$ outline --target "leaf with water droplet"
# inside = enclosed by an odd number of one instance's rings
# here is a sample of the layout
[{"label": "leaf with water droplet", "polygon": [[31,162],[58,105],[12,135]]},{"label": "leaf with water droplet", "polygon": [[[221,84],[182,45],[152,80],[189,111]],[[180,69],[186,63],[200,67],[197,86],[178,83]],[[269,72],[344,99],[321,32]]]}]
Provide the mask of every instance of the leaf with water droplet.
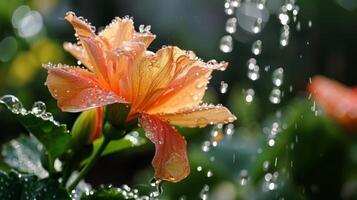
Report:
[{"label": "leaf with water droplet", "polygon": [[[23,125],[28,132],[33,134],[36,138],[45,148],[51,157],[54,159],[60,156],[66,152],[70,147],[71,137],[67,130],[66,125],[62,124],[61,125],[57,122],[53,120],[52,114],[44,111],[44,104],[40,103],[35,104],[36,109],[34,110],[37,112],[33,113],[28,111],[22,107],[22,103],[14,96],[10,95],[6,95],[1,97],[0,98],[0,105],[3,105],[13,113],[15,118]],[[41,109],[37,106],[41,104]],[[40,115],[38,114],[43,113]]]},{"label": "leaf with water droplet", "polygon": [[4,158],[5,163],[19,171],[34,174],[39,177],[43,178],[48,176],[48,172],[42,167],[41,160],[41,156],[43,147],[34,137],[30,137],[22,135],[16,139],[11,140],[9,143],[3,145],[1,154]]},{"label": "leaf with water droplet", "polygon": [[69,195],[65,189],[59,186],[58,180],[48,179],[50,178],[43,179],[39,179],[35,176],[32,175],[20,174],[14,171],[9,172],[11,173],[6,173],[0,172],[0,199],[3,200],[26,199],[36,199],[40,200],[44,199],[49,200],[54,199],[69,200],[71,199]]}]

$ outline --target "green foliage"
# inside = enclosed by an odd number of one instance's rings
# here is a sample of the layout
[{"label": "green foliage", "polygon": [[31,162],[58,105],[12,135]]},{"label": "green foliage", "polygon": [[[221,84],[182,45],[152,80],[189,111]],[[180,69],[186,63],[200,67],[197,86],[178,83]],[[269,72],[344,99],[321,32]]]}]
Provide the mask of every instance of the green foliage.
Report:
[{"label": "green foliage", "polygon": [[69,195],[65,189],[60,187],[57,181],[48,178],[44,179],[39,179],[35,176],[31,175],[19,174],[13,171],[8,174],[0,172],[0,199],[5,200],[23,200],[28,199],[47,200],[54,199],[69,200],[71,199]]},{"label": "green foliage", "polygon": [[[36,116],[30,112],[25,114],[20,113],[18,114],[14,114],[15,118],[25,127],[27,131],[35,136],[41,143],[45,148],[52,159],[54,159],[62,155],[67,151],[70,146],[71,142],[71,136],[67,130],[66,125],[62,124],[58,125],[51,120],[47,120],[42,117]],[[5,105],[6,108],[10,109],[5,102],[0,101],[1,104]]]},{"label": "green foliage", "polygon": [[2,155],[4,158],[4,162],[13,168],[19,171],[27,173],[34,174],[40,177],[44,177],[48,175],[48,172],[42,167],[41,162],[41,156],[43,152],[43,148],[41,144],[33,137],[29,137],[22,135],[18,138],[11,140],[8,144],[3,145],[2,150]]},{"label": "green foliage", "polygon": [[126,191],[120,188],[102,188],[92,192],[89,194],[83,194],[81,198],[81,200],[122,200],[126,199],[130,200],[134,200],[134,194],[135,193],[131,192],[133,195],[128,195],[128,191]]}]

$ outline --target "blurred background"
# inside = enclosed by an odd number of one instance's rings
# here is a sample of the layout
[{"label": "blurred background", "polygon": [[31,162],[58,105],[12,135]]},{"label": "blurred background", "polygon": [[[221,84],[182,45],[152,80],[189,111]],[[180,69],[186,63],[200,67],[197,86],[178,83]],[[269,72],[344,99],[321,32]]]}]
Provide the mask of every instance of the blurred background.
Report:
[{"label": "blurred background", "polygon": [[[209,0],[152,0],[142,1],[136,0],[106,1],[52,0],[0,0],[0,95],[12,94],[18,97],[28,109],[38,99],[46,103],[47,107],[57,120],[71,127],[77,114],[61,113],[44,84],[47,72],[40,65],[47,62],[73,64],[77,62],[61,48],[64,41],[75,41],[74,30],[63,18],[67,11],[73,11],[78,15],[87,18],[99,31],[115,17],[128,15],[133,17],[137,28],[140,24],[151,25],[151,31],[158,36],[149,49],[156,52],[162,45],[175,45],[187,50],[192,50],[205,61],[212,59],[228,61],[230,65],[226,71],[214,73],[205,98],[208,102],[226,104],[238,118],[235,124],[197,129],[179,129],[188,141],[192,174],[188,178],[177,184],[164,183],[161,199],[211,199],[215,200],[254,199],[357,199],[357,135],[357,131],[347,131],[330,119],[309,99],[306,88],[310,78],[317,74],[322,74],[350,86],[357,86],[357,0],[246,0],[239,1]],[[153,144],[149,144],[101,158],[86,180],[94,186],[112,184],[116,187],[126,183],[143,191],[151,189],[149,183],[154,174],[150,163],[154,153]],[[0,143],[6,142],[26,131],[6,112],[1,109],[0,122],[1,127]]]}]

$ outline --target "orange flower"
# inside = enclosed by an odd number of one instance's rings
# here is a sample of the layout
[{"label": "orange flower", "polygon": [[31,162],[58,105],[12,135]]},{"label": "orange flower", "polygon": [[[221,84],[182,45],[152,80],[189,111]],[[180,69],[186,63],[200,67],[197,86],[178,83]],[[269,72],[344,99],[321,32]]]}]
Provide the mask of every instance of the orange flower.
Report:
[{"label": "orange flower", "polygon": [[326,113],[337,121],[345,127],[349,129],[357,129],[357,88],[349,88],[335,81],[322,76],[315,76],[312,81],[308,87],[308,90],[311,94],[314,100],[323,108]]},{"label": "orange flower", "polygon": [[65,18],[73,25],[81,46],[67,43],[63,46],[87,67],[85,68],[60,65],[55,66],[47,65],[48,72],[47,85],[53,97],[57,99],[59,107],[64,111],[71,112],[76,112],[115,103],[131,103],[131,109],[128,119],[139,118],[139,122],[146,132],[146,136],[156,145],[156,153],[152,163],[155,169],[155,177],[173,182],[177,182],[183,179],[188,175],[190,170],[187,157],[186,140],[169,124],[190,127],[203,127],[209,124],[213,124],[233,122],[236,118],[228,109],[220,105],[215,106],[211,105],[201,104],[202,99],[212,71],[217,69],[224,70],[228,64],[213,62],[205,63],[199,59],[191,52],[187,52],[175,47],[164,47],[155,53],[145,50],[156,36],[147,31],[135,32],[132,20],[128,18],[116,19],[98,35],[94,33],[90,25],[80,18],[76,17],[73,13],[68,13]]}]

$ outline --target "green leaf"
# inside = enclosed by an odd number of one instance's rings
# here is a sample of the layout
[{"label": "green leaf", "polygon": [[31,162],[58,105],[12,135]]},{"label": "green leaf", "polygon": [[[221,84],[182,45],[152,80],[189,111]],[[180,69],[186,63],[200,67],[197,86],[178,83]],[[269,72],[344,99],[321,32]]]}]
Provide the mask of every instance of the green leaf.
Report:
[{"label": "green leaf", "polygon": [[2,172],[0,172],[0,199],[5,200],[13,200],[20,199],[21,195],[21,184],[18,177],[15,174],[11,173],[8,175]]},{"label": "green leaf", "polygon": [[0,200],[23,200],[28,199],[47,200],[54,199],[69,200],[71,199],[69,195],[65,189],[60,187],[57,181],[48,178],[44,179],[39,179],[35,176],[31,175],[17,174],[19,173],[13,171],[8,174],[0,172]]},{"label": "green leaf", "polygon": [[126,199],[131,200],[135,199],[134,196],[135,195],[132,191],[131,193],[134,195],[128,195],[130,192],[120,188],[102,188],[92,192],[89,194],[83,194],[81,198],[81,200],[122,200]]},{"label": "green leaf", "polygon": [[45,105],[41,102],[37,102],[34,104],[44,106],[41,108],[36,108],[36,110],[28,111],[23,108],[22,104],[15,96],[9,95],[4,96],[0,97],[0,104],[4,105],[7,109],[11,111],[19,122],[31,133],[38,139],[45,148],[53,160],[66,152],[70,146],[71,140],[71,136],[67,130],[66,125],[60,124],[53,120],[52,114],[45,111]]},{"label": "green leaf", "polygon": [[[102,155],[107,155],[113,153],[129,148],[142,145],[146,143],[147,142],[146,138],[142,137],[140,133],[137,131],[132,131],[132,132],[128,134],[123,138],[119,140],[115,140],[110,142],[104,151]],[[104,138],[102,137],[95,140],[93,144],[94,148],[93,152],[95,152],[99,147],[102,142],[103,142]]]},{"label": "green leaf", "polygon": [[43,147],[36,138],[30,136],[30,137],[22,135],[16,139],[11,140],[11,141],[3,146],[2,150],[2,154],[5,163],[19,171],[24,172],[31,174],[34,174],[39,177],[48,177],[48,172],[42,167],[41,162],[41,156]]}]

